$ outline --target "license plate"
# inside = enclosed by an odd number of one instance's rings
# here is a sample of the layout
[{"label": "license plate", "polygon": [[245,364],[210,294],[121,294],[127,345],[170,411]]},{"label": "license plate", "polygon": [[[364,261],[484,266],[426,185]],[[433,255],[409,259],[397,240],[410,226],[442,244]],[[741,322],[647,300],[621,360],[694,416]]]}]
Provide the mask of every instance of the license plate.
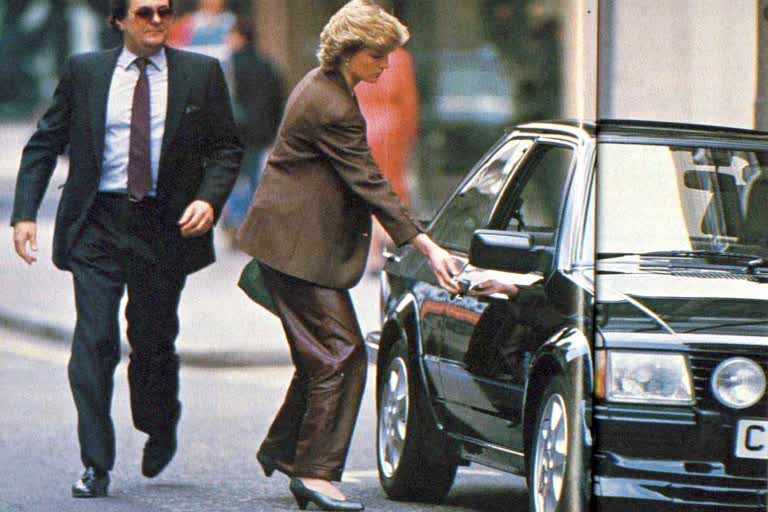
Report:
[{"label": "license plate", "polygon": [[737,428],[737,435],[736,440],[735,455],[740,458],[761,459],[768,459],[768,421],[764,420],[739,420]]}]

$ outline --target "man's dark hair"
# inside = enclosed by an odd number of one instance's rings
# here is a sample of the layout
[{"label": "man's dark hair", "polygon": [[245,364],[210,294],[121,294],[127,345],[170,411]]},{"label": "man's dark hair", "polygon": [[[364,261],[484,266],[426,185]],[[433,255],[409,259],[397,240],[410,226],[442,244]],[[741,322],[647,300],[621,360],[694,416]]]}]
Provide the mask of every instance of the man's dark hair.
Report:
[{"label": "man's dark hair", "polygon": [[[111,12],[110,16],[108,20],[110,25],[114,30],[120,32],[119,28],[116,23],[118,20],[122,20],[127,16],[130,0],[111,0]],[[169,5],[172,9],[173,5],[173,0],[169,0]]]},{"label": "man's dark hair", "polygon": [[231,30],[243,36],[247,42],[251,44],[254,42],[255,36],[252,20],[244,17],[239,17],[236,21]]}]

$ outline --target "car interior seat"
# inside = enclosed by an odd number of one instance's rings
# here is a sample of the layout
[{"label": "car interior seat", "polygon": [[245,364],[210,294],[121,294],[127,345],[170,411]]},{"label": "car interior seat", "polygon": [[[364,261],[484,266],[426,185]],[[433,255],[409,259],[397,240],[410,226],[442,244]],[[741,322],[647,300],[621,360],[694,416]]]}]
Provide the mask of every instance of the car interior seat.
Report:
[{"label": "car interior seat", "polygon": [[714,232],[714,226],[719,226],[720,235],[737,236],[743,231],[743,222],[739,198],[739,193],[735,178],[731,175],[720,173],[708,173],[711,182],[706,187],[714,193],[702,219],[701,228],[702,233],[710,234]]},{"label": "car interior seat", "polygon": [[746,191],[746,205],[744,218],[743,237],[742,235],[743,242],[748,244],[768,246],[768,177],[763,170],[761,174],[750,182]]}]

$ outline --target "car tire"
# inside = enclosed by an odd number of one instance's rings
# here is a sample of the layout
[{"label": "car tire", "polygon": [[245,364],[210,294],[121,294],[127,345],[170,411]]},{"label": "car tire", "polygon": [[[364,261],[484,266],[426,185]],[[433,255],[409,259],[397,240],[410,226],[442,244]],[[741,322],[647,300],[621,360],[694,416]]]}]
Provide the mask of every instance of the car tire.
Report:
[{"label": "car tire", "polygon": [[428,408],[425,394],[411,360],[405,340],[399,340],[392,346],[379,370],[376,448],[378,472],[381,485],[388,497],[395,500],[438,501],[446,495],[453,483],[457,468],[455,458],[451,456],[445,436],[437,430]]},{"label": "car tire", "polygon": [[572,387],[561,373],[555,376],[546,388],[539,402],[535,426],[532,436],[528,469],[529,511],[534,512],[577,512],[587,510],[589,478],[583,463],[584,443],[584,423],[581,419]]}]

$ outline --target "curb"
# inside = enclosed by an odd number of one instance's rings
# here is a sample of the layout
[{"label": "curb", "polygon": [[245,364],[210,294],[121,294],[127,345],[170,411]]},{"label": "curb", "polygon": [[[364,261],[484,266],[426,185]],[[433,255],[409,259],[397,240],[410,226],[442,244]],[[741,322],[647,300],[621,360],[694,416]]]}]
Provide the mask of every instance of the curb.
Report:
[{"label": "curb", "polygon": [[[284,351],[266,351],[258,352],[236,351],[217,352],[191,351],[177,350],[182,366],[194,368],[246,368],[288,366],[292,365],[290,355]],[[0,309],[0,326],[16,332],[28,334],[62,345],[68,345],[72,335],[72,330],[51,323],[29,320],[4,310]],[[124,338],[121,342],[121,352],[124,359],[131,351]]]}]

